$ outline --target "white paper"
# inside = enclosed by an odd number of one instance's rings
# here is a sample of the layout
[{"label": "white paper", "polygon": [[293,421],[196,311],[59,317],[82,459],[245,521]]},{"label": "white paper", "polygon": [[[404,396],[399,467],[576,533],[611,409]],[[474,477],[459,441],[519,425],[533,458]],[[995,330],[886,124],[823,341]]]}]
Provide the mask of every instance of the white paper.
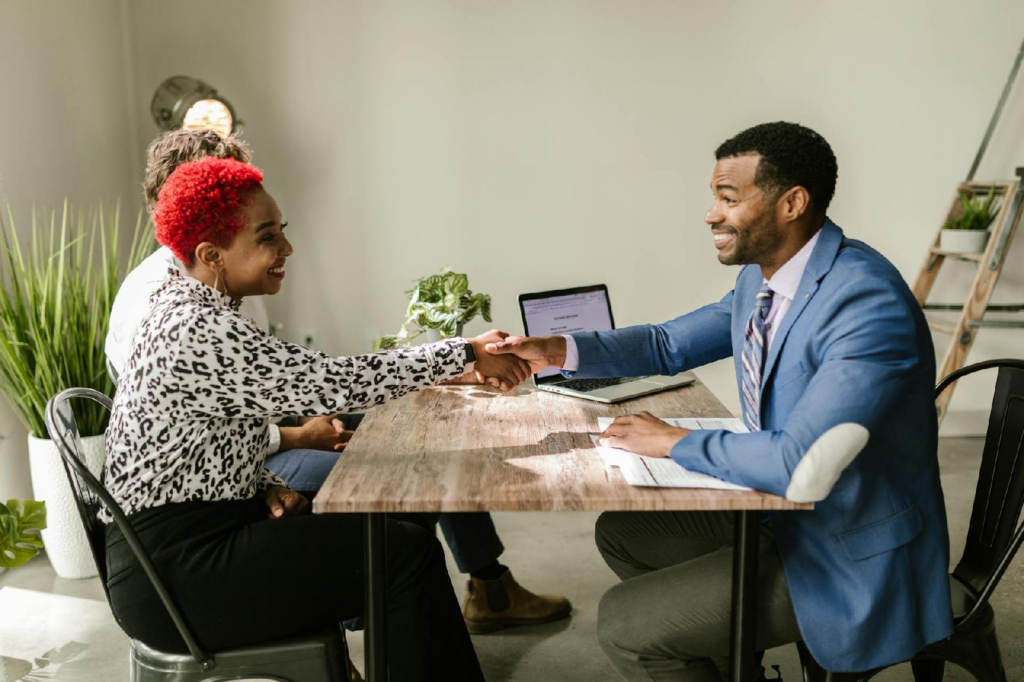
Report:
[{"label": "white paper", "polygon": [[[716,489],[725,490],[750,490],[750,488],[727,482],[709,475],[685,469],[672,459],[641,456],[625,450],[597,445],[598,436],[591,436],[607,467],[618,467],[626,481],[634,486],[653,487]],[[743,434],[748,431],[740,419],[680,418],[661,418],[667,423],[675,427],[697,430],[720,429]],[[597,420],[602,433],[615,419],[602,417]]]}]

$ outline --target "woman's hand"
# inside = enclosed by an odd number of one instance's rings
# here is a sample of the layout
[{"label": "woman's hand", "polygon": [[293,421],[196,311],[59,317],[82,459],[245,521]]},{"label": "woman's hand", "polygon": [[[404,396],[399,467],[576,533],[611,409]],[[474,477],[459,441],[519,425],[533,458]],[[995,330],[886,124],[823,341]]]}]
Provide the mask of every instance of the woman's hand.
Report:
[{"label": "woman's hand", "polygon": [[476,359],[474,370],[480,382],[485,383],[506,393],[510,391],[531,375],[530,366],[527,362],[513,355],[493,355],[485,351],[487,345],[501,342],[509,336],[506,332],[492,330],[488,333],[465,340],[472,345]]},{"label": "woman's hand", "polygon": [[476,372],[467,372],[467,373],[449,380],[442,383],[442,385],[480,385],[486,383],[483,377]]},{"label": "woman's hand", "polygon": [[309,505],[308,500],[298,492],[279,486],[270,486],[265,493],[265,502],[270,511],[268,518],[274,519],[298,515],[306,511]]},{"label": "woman's hand", "polygon": [[669,457],[673,447],[691,432],[686,429],[673,427],[647,412],[643,412],[637,415],[618,417],[599,437],[598,444],[630,451],[636,454],[654,457]]}]

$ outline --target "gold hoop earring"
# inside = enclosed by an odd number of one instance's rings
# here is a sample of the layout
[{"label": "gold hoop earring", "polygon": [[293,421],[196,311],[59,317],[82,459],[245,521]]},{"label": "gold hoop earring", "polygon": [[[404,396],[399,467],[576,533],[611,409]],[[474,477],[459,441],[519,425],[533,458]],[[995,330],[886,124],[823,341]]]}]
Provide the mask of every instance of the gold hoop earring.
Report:
[{"label": "gold hoop earring", "polygon": [[221,299],[221,302],[225,304],[230,304],[230,298],[227,293],[226,280],[225,283],[225,288],[223,292],[219,289],[219,283],[221,271],[219,269],[216,273],[214,287],[215,291]]}]

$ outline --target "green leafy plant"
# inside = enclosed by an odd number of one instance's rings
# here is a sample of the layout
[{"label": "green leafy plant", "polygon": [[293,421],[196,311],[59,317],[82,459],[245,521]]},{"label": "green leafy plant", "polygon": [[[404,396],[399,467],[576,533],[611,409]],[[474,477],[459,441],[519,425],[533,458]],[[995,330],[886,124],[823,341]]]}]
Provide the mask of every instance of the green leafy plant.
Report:
[{"label": "green leafy plant", "polygon": [[45,505],[42,501],[10,499],[6,505],[0,502],[0,568],[15,568],[22,565],[37,555],[43,546],[39,532],[46,528],[46,512]]},{"label": "green leafy plant", "polygon": [[952,230],[986,230],[994,220],[1000,207],[996,202],[996,196],[992,187],[983,200],[981,196],[965,192],[960,193],[960,210],[958,214],[950,219],[943,225],[943,229]]},{"label": "green leafy plant", "polygon": [[[35,437],[47,438],[43,413],[47,402],[54,394],[71,387],[90,387],[112,396],[114,387],[106,372],[104,346],[112,303],[124,275],[139,264],[155,245],[153,232],[140,210],[131,245],[122,269],[118,261],[121,235],[120,205],[105,209],[101,206],[89,211],[74,210],[66,200],[58,220],[58,211],[32,211],[29,245],[23,246],[17,234],[9,206],[7,225],[0,214],[0,391],[6,395],[20,419]],[[85,401],[75,413],[82,436],[103,434],[108,416],[107,411],[92,401]]]},{"label": "green leafy plant", "polygon": [[491,296],[484,294],[474,294],[469,288],[468,275],[451,271],[450,266],[446,266],[440,273],[416,280],[416,286],[405,293],[410,297],[405,322],[397,334],[380,337],[374,344],[374,350],[393,349],[410,343],[415,338],[429,330],[436,330],[441,338],[451,338],[457,334],[459,328],[480,314],[486,322],[491,322]]}]

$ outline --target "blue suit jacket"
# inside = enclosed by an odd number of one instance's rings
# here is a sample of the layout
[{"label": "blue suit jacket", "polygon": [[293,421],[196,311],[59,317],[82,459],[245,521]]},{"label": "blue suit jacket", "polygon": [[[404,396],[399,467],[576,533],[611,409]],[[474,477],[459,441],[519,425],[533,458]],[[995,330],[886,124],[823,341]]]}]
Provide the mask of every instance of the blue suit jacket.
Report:
[{"label": "blue suit jacket", "polygon": [[[908,659],[927,644],[952,634],[948,565],[948,535],[937,461],[937,424],[933,392],[935,364],[931,339],[922,312],[899,273],[885,258],[863,243],[845,238],[840,228],[826,220],[791,306],[770,344],[762,383],[761,432],[744,434],[715,431],[693,432],[675,447],[671,457],[686,468],[784,496],[794,470],[810,446],[827,430],[846,421],[861,424],[871,433],[867,445],[843,473],[827,498],[810,511],[770,512],[801,634],[814,656],[827,670],[860,671]],[[716,303],[661,325],[644,325],[610,332],[573,334],[580,353],[577,377],[671,375],[733,355],[739,383],[744,331],[763,277],[758,265],[742,268],[733,291]]]}]

